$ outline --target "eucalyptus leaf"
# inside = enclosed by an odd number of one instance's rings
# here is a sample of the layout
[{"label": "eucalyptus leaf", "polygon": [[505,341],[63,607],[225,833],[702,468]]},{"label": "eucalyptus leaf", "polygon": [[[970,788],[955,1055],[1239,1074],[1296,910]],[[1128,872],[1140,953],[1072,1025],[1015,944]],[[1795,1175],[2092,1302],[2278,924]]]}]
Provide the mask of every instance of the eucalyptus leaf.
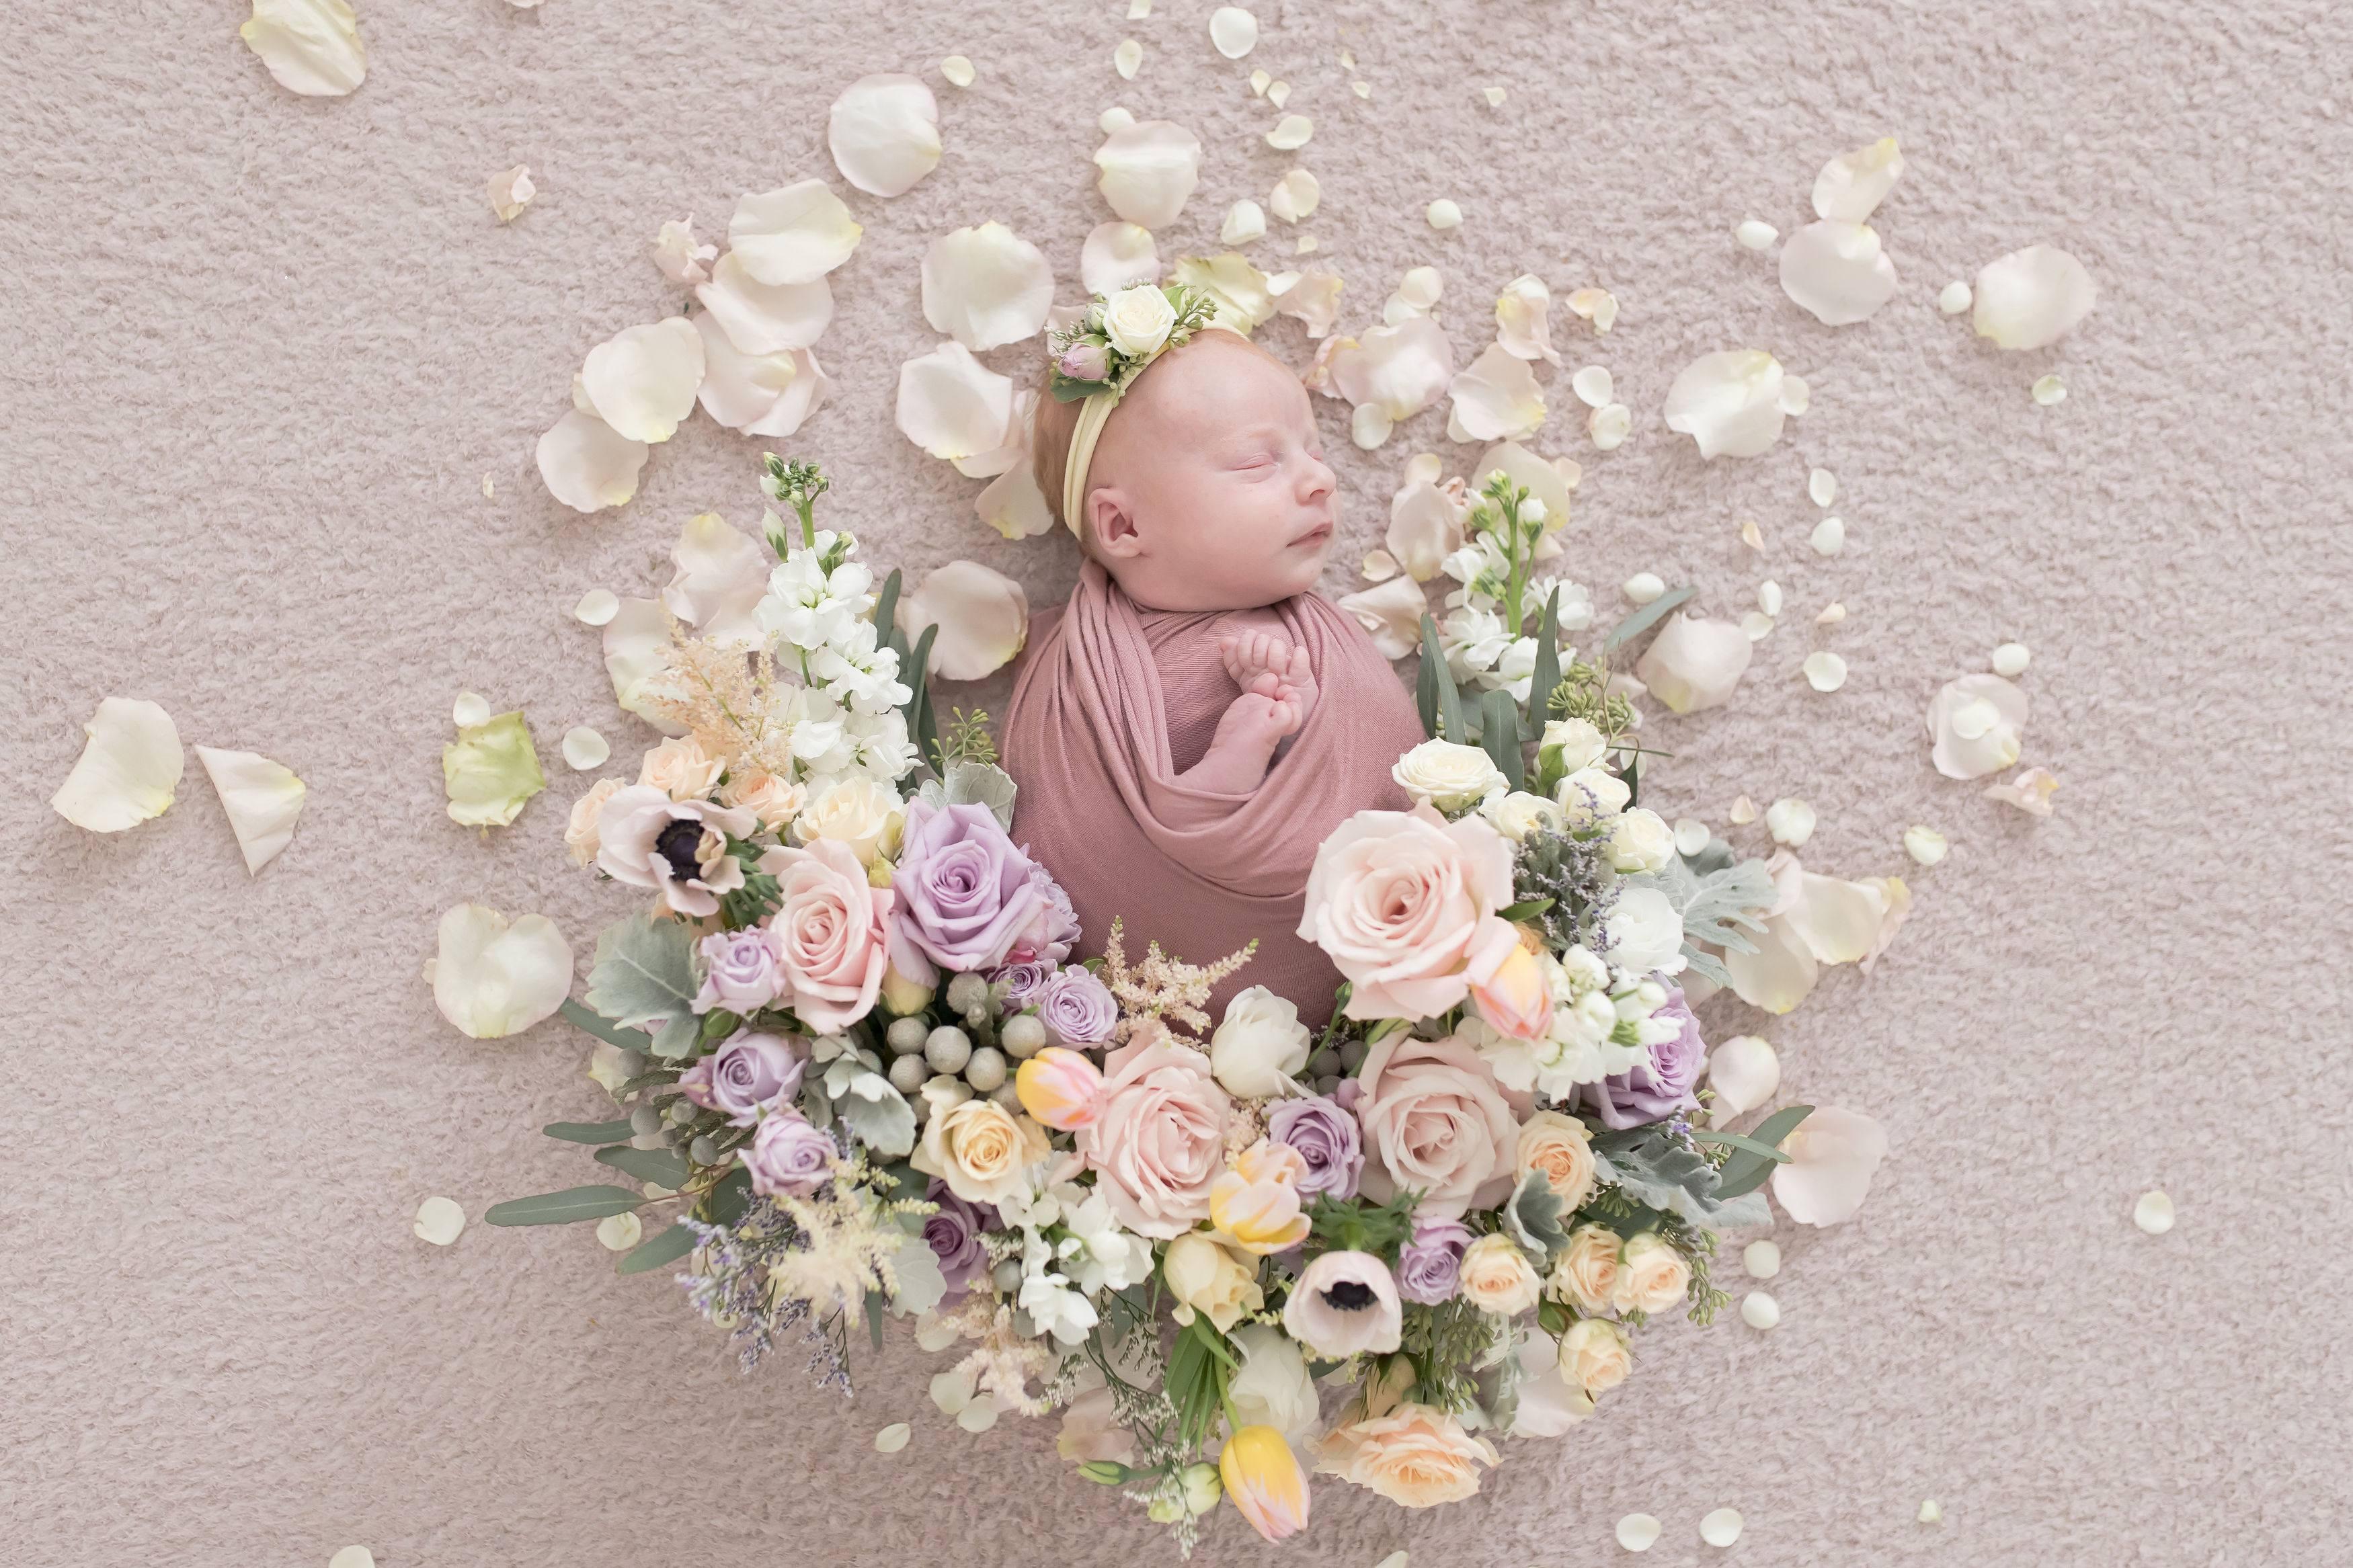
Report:
[{"label": "eucalyptus leaf", "polygon": [[1518,706],[1509,692],[1499,689],[1487,691],[1483,697],[1482,744],[1514,791],[1523,789],[1525,781],[1520,733]]},{"label": "eucalyptus leaf", "polygon": [[1630,615],[1608,634],[1602,645],[1601,653],[1606,656],[1613,653],[1656,625],[1668,614],[1691,599],[1696,591],[1694,587],[1686,586],[1670,591]]},{"label": "eucalyptus leaf", "polygon": [[1789,1163],[1791,1157],[1771,1145],[1745,1135],[1707,1131],[1695,1131],[1691,1134],[1695,1141],[1714,1144],[1719,1144],[1753,1152],[1778,1163]]},{"label": "eucalyptus leaf", "polygon": [[647,1201],[639,1192],[613,1185],[589,1185],[491,1205],[483,1216],[488,1224],[508,1226],[575,1223],[596,1220],[638,1208]]},{"label": "eucalyptus leaf", "polygon": [[883,1080],[881,1099],[869,1100],[860,1093],[846,1094],[834,1101],[833,1108],[860,1142],[877,1153],[892,1160],[907,1157],[913,1150],[916,1125],[913,1108],[895,1087]]},{"label": "eucalyptus leaf", "polygon": [[543,1134],[552,1138],[582,1144],[600,1144],[625,1142],[632,1136],[633,1129],[630,1120],[625,1119],[594,1123],[563,1122],[549,1124],[543,1128]]},{"label": "eucalyptus leaf", "polygon": [[1436,710],[1440,724],[1439,735],[1451,742],[1467,743],[1466,722],[1461,700],[1451,671],[1446,662],[1434,618],[1426,610],[1421,617],[1423,663],[1430,671],[1436,693]]},{"label": "eucalyptus leaf", "polygon": [[878,594],[871,624],[886,633],[895,627],[895,609],[901,591],[902,574],[900,569],[894,567],[887,575]]},{"label": "eucalyptus leaf", "polygon": [[702,1020],[692,1012],[691,1002],[699,988],[693,967],[693,938],[682,923],[638,914],[616,922],[600,933],[586,1000],[598,1014],[625,1026],[659,1023],[649,1046],[653,1055],[673,1058],[687,1053],[697,1037]]},{"label": "eucalyptus leaf", "polygon": [[[1623,1194],[1651,1208],[1678,1215],[1693,1225],[1718,1230],[1757,1222],[1735,1216],[1747,1212],[1746,1207],[1727,1213],[1727,1201],[1740,1194],[1724,1190],[1718,1170],[1700,1152],[1679,1141],[1662,1124],[1655,1123],[1634,1129],[1602,1132],[1593,1139],[1597,1176],[1615,1183]],[[1744,1152],[1736,1152],[1735,1160],[1755,1158]]]},{"label": "eucalyptus leaf", "polygon": [[1556,583],[1546,601],[1537,638],[1531,684],[1528,714],[1529,724],[1540,737],[1546,721],[1550,717],[1552,697],[1560,681],[1557,616],[1560,585]]},{"label": "eucalyptus leaf", "polygon": [[623,1027],[570,998],[565,998],[559,1010],[565,1019],[591,1036],[618,1047],[646,1054],[651,1051],[651,1037],[642,1031]]},{"label": "eucalyptus leaf", "polygon": [[625,1144],[597,1150],[594,1160],[621,1171],[643,1182],[650,1182],[676,1192],[685,1186],[692,1171],[688,1160],[672,1149],[639,1149]]},{"label": "eucalyptus leaf", "polygon": [[1549,895],[1529,900],[1505,907],[1498,911],[1499,916],[1508,921],[1518,921],[1533,919],[1552,907],[1556,900]]},{"label": "eucalyptus leaf", "polygon": [[708,1217],[705,1222],[731,1227],[742,1221],[748,1208],[750,1200],[750,1173],[740,1165],[725,1173],[697,1205],[698,1211]]},{"label": "eucalyptus leaf", "polygon": [[864,1296],[864,1312],[873,1349],[879,1353],[883,1344],[883,1318],[887,1300],[880,1290],[869,1289]]},{"label": "eucalyptus leaf", "polygon": [[654,1237],[642,1243],[616,1261],[616,1271],[622,1275],[631,1275],[647,1271],[676,1260],[693,1249],[697,1242],[693,1232],[682,1224],[673,1224]]},{"label": "eucalyptus leaf", "polygon": [[[1753,1193],[1771,1173],[1775,1161],[1742,1149],[1726,1161],[1719,1173],[1718,1194],[1725,1197]],[[1808,1104],[1783,1108],[1771,1115],[1748,1136],[1753,1141],[1776,1151],[1815,1109]]]}]

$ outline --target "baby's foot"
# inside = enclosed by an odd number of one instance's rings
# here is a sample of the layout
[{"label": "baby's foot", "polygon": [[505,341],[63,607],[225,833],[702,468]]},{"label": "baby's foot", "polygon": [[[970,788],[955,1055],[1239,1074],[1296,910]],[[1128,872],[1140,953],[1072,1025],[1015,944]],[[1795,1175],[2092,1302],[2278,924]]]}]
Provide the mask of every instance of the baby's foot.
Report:
[{"label": "baby's foot", "polygon": [[1304,647],[1293,647],[1281,635],[1263,630],[1222,636],[1219,640],[1220,657],[1230,678],[1247,692],[1261,676],[1270,674],[1294,693],[1298,701],[1300,724],[1303,726],[1312,712],[1318,694],[1314,674]]},{"label": "baby's foot", "polygon": [[1210,744],[1200,762],[1178,778],[1193,788],[1221,794],[1247,794],[1263,781],[1271,759],[1282,738],[1297,730],[1302,722],[1296,692],[1269,672],[1260,674],[1221,716]]}]

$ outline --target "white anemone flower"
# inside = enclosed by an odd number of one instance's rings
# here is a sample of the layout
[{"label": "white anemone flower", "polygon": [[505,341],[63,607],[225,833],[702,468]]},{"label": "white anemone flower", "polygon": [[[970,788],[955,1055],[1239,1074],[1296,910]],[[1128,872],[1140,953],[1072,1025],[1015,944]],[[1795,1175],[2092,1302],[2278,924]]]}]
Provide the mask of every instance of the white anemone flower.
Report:
[{"label": "white anemone flower", "polygon": [[1054,278],[1042,251],[999,222],[988,221],[976,227],[959,228],[931,241],[920,268],[923,310],[929,325],[971,350],[982,351],[1033,337],[1043,326],[1053,300]]},{"label": "white anemone flower", "polygon": [[1711,1104],[1711,1124],[1719,1128],[1767,1102],[1779,1087],[1781,1073],[1777,1053],[1768,1042],[1754,1035],[1740,1035],[1723,1041],[1707,1053],[1707,1082],[1714,1093]]},{"label": "white anemone flower", "polygon": [[[1274,295],[1276,312],[1303,321],[1308,336],[1315,340],[1327,339],[1336,321],[1338,300],[1344,286],[1339,274],[1322,268],[1312,268],[1303,273],[1286,276],[1293,279],[1289,286]],[[1275,279],[1269,279],[1269,288],[1271,292]]]},{"label": "white anemone flower", "polygon": [[715,320],[739,352],[751,355],[775,354],[813,346],[832,320],[834,306],[830,287],[822,277],[805,283],[768,285],[753,277],[735,253],[719,258],[706,281],[695,289],[696,299]]},{"label": "white anemone flower", "polygon": [[550,494],[565,504],[584,514],[626,504],[635,495],[638,475],[650,450],[647,443],[621,436],[602,419],[574,408],[540,437],[535,453],[538,468]]},{"label": "white anemone flower", "polygon": [[464,1034],[478,1039],[500,1038],[526,1029],[556,1012],[569,993],[573,978],[574,956],[556,926],[543,915],[525,914],[512,920],[486,906],[468,902],[447,910],[439,922],[437,956],[426,965],[426,976],[443,1016]]},{"label": "white anemone flower", "polygon": [[1443,395],[1453,379],[1452,348],[1442,329],[1432,319],[1419,317],[1393,325],[1369,329],[1351,345],[1335,352],[1330,362],[1331,379],[1342,396],[1357,407],[1374,406],[1390,423],[1402,420],[1431,405]]},{"label": "white anemone flower", "polygon": [[1872,1118],[1842,1108],[1824,1107],[1814,1110],[1780,1145],[1790,1160],[1775,1167],[1772,1180],[1773,1194],[1790,1219],[1801,1224],[1823,1227],[1851,1219],[1864,1200],[1876,1170],[1889,1150],[1884,1130]]},{"label": "white anemone flower", "polygon": [[1026,641],[1029,614],[1025,593],[1018,584],[980,563],[958,559],[935,569],[900,601],[898,620],[912,647],[928,626],[939,627],[928,658],[928,672],[951,680],[976,680],[997,670],[1017,655]]},{"label": "white anemone flower", "polygon": [[1550,298],[1546,285],[1533,274],[1524,274],[1505,285],[1496,302],[1495,311],[1498,327],[1498,343],[1508,353],[1524,360],[1542,359],[1558,367],[1562,361],[1549,341],[1548,311]]},{"label": "white anemone flower", "polygon": [[2087,270],[2073,255],[2053,247],[2036,245],[2001,257],[1980,269],[1975,284],[1973,324],[1977,332],[2010,351],[2042,348],[2063,336],[2095,307],[2097,290]]},{"label": "white anemone flower", "polygon": [[1312,215],[1320,205],[1320,184],[1313,173],[1303,169],[1293,169],[1276,183],[1271,193],[1267,210],[1282,222],[1295,225]]},{"label": "white anemone flower", "polygon": [[1950,778],[1973,779],[2008,768],[2018,760],[2029,707],[2026,693],[2003,678],[1989,674],[1968,674],[1945,685],[1931,702],[1926,720],[1933,743],[1932,759],[1939,773]]},{"label": "white anemone flower", "polygon": [[934,457],[953,459],[977,456],[1002,448],[1014,413],[1014,388],[1010,378],[986,368],[961,343],[948,342],[901,366],[895,419],[901,432]]},{"label": "white anemone flower", "polygon": [[1492,345],[1451,382],[1450,438],[1461,441],[1492,441],[1521,438],[1533,435],[1547,416],[1545,399],[1528,362],[1514,355],[1499,342]]},{"label": "white anemone flower", "polygon": [[79,758],[49,803],[67,820],[91,832],[116,833],[163,814],[172,804],[185,764],[176,725],[160,705],[149,700],[107,697],[85,728],[86,742]]},{"label": "white anemone flower", "polygon": [[720,425],[752,436],[774,437],[792,436],[832,391],[834,384],[823,373],[810,350],[805,348],[762,355],[744,354],[738,350],[708,310],[692,318],[705,342],[706,374],[697,395],[703,408]]},{"label": "white anemone flower", "polygon": [[1718,456],[1756,457],[1771,448],[1782,433],[1785,416],[1803,411],[1802,384],[1786,375],[1780,363],[1769,353],[1755,350],[1721,352],[1703,355],[1679,373],[1669,392],[1664,409],[1668,428],[1694,437],[1704,459]]},{"label": "white anemone flower", "polygon": [[1082,245],[1080,264],[1082,285],[1090,295],[1114,293],[1134,284],[1157,284],[1161,269],[1151,231],[1136,224],[1114,220],[1092,227]]},{"label": "white anemone flower", "polygon": [[1900,178],[1905,167],[1895,138],[1889,136],[1831,159],[1819,174],[1812,191],[1812,206],[1820,219],[1857,224],[1866,223]]},{"label": "white anemone flower", "polygon": [[198,746],[195,752],[216,788],[250,875],[256,874],[289,845],[307,794],[305,783],[281,764],[255,753]]},{"label": "white anemone flower", "polygon": [[745,195],[739,199],[728,228],[732,252],[751,279],[771,285],[810,283],[823,277],[847,260],[860,241],[863,229],[850,218],[847,206],[822,180],[811,178],[769,192]]},{"label": "white anemone flower", "polygon": [[1166,120],[1131,123],[1110,132],[1092,157],[1101,171],[1098,186],[1107,204],[1120,218],[1152,230],[1174,223],[1198,184],[1201,145],[1195,134]]},{"label": "white anemone flower", "polygon": [[1635,673],[1653,695],[1673,713],[1685,714],[1722,704],[1728,700],[1753,658],[1753,643],[1737,623],[1694,618],[1686,612],[1677,612],[1660,630],[1636,665]]},{"label": "white anemone flower", "polygon": [[1778,279],[1788,297],[1829,326],[1860,323],[1893,299],[1898,276],[1875,231],[1866,224],[1825,219],[1801,227],[1782,247]]},{"label": "white anemone flower", "polygon": [[887,198],[901,195],[934,170],[942,155],[936,100],[929,88],[911,74],[886,73],[865,76],[843,91],[830,108],[828,146],[842,176],[860,191]]},{"label": "white anemone flower", "polygon": [[1335,605],[1362,625],[1383,657],[1393,659],[1404,658],[1420,646],[1420,617],[1430,608],[1423,587],[1409,575],[1397,574],[1369,588],[1340,597]]},{"label": "white anemone flower", "polygon": [[598,416],[622,437],[654,445],[668,440],[692,408],[706,369],[702,334],[686,318],[674,316],[628,328],[589,352],[581,373],[581,385]]},{"label": "white anemone flower", "polygon": [[239,27],[239,36],[281,86],[302,96],[345,96],[355,90],[366,76],[367,58],[357,34],[355,14],[346,0],[253,0],[251,17]]}]

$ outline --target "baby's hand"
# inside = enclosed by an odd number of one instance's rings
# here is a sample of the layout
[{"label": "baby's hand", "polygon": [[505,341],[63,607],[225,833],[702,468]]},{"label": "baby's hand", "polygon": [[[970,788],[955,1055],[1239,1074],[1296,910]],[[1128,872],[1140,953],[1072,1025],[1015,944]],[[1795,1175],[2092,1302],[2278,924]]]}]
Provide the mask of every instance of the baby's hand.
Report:
[{"label": "baby's hand", "polygon": [[1303,727],[1316,701],[1318,691],[1312,665],[1304,647],[1293,647],[1279,633],[1251,631],[1240,634],[1229,634],[1219,638],[1220,657],[1230,678],[1247,692],[1263,676],[1272,674],[1296,704],[1299,724]]}]

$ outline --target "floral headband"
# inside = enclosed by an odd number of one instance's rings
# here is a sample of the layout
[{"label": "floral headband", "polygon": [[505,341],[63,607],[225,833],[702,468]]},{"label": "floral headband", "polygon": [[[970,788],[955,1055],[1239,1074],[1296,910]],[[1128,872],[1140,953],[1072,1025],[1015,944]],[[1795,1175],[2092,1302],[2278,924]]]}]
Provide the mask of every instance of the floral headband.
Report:
[{"label": "floral headband", "polygon": [[1186,343],[1217,314],[1217,303],[1206,290],[1182,285],[1139,284],[1097,297],[1079,322],[1052,335],[1052,391],[1057,402],[1084,401],[1066,459],[1061,515],[1075,536],[1082,538],[1082,509],[1093,450],[1115,405],[1137,375],[1162,353]]}]

